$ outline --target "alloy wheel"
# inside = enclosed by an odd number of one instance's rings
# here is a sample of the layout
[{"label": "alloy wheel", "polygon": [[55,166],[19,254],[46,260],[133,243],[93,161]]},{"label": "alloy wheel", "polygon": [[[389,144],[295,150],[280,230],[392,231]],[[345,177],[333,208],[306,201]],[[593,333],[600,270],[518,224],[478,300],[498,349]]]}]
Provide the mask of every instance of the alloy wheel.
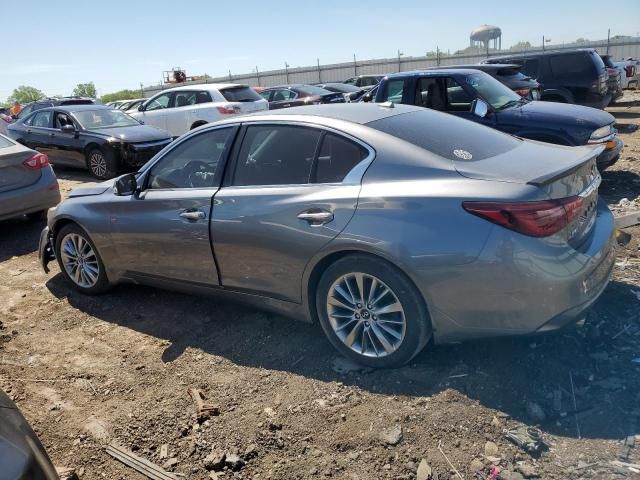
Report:
[{"label": "alloy wheel", "polygon": [[91,170],[94,175],[101,178],[105,176],[107,171],[107,164],[105,156],[101,152],[95,151],[91,153],[89,160],[89,166]]},{"label": "alloy wheel", "polygon": [[356,272],[341,276],[330,287],[326,302],[327,312],[330,324],[337,337],[350,349],[360,355],[378,358],[388,356],[397,350],[403,342],[406,330],[406,321],[403,307],[393,290],[378,278],[369,274]]},{"label": "alloy wheel", "polygon": [[90,288],[97,284],[99,276],[100,268],[97,256],[90,244],[87,240],[80,235],[75,233],[69,233],[62,239],[60,251],[62,263],[67,274],[78,286],[85,288]]}]

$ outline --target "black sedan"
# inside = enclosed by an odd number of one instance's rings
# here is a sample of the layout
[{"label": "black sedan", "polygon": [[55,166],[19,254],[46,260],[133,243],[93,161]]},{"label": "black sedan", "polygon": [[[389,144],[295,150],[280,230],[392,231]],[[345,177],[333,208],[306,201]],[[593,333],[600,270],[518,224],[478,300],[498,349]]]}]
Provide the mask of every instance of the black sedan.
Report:
[{"label": "black sedan", "polygon": [[344,97],[347,102],[355,102],[368,91],[363,88],[343,83],[325,83],[323,84],[315,84],[319,87],[327,90],[332,92],[336,92],[343,93]]},{"label": "black sedan", "polygon": [[303,84],[294,84],[292,85],[284,85],[267,88],[260,92],[260,95],[268,101],[270,110],[299,106],[323,104],[345,103],[345,99],[342,93],[330,91],[316,86]]},{"label": "black sedan", "polygon": [[168,132],[154,127],[143,125],[122,111],[99,105],[73,105],[41,109],[21,119],[7,127],[8,136],[28,147],[47,154],[52,164],[88,168],[93,175],[100,179],[108,179],[116,176],[120,171],[134,169],[145,163],[173,140]]}]

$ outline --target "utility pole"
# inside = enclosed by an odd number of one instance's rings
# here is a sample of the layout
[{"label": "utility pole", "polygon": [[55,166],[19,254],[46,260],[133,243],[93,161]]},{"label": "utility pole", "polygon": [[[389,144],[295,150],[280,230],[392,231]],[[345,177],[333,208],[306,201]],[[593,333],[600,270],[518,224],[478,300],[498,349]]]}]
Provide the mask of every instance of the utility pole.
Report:
[{"label": "utility pole", "polygon": [[289,75],[288,68],[289,66],[287,62],[285,60],[285,69],[286,79],[286,83],[289,84]]},{"label": "utility pole", "polygon": [[438,45],[436,48],[436,60],[437,66],[440,66],[440,53]]},{"label": "utility pole", "polygon": [[229,79],[229,81],[232,82],[232,76],[230,68],[228,71]]},{"label": "utility pole", "polygon": [[261,86],[260,81],[260,77],[259,72],[257,64],[255,68],[256,70],[256,74],[258,86]]},{"label": "utility pole", "polygon": [[140,84],[141,97],[144,97],[144,93],[143,84],[141,81]]},{"label": "utility pole", "polygon": [[545,51],[545,37],[543,34],[542,39],[542,50]]},{"label": "utility pole", "polygon": [[322,83],[321,76],[321,70],[319,58],[318,56],[317,61],[317,67],[318,79],[318,83]]},{"label": "utility pole", "polygon": [[610,28],[608,29],[607,44],[606,52],[607,56],[609,54],[610,40]]},{"label": "utility pole", "polygon": [[356,55],[354,52],[353,57],[354,75],[355,76],[357,77],[357,68]]},{"label": "utility pole", "polygon": [[398,48],[397,54],[398,62],[398,72],[401,72],[401,56],[402,54]]}]

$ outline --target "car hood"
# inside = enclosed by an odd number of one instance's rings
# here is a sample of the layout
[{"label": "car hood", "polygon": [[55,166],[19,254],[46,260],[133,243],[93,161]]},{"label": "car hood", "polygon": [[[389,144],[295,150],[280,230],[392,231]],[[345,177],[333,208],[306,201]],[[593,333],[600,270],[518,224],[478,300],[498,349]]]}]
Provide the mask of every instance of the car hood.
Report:
[{"label": "car hood", "polygon": [[90,183],[74,189],[69,193],[68,198],[88,196],[95,195],[99,195],[105,192],[109,189],[113,187],[114,183],[114,179],[110,179],[103,182],[97,183]]},{"label": "car hood", "polygon": [[530,101],[519,106],[510,108],[499,112],[500,115],[506,114],[510,116],[515,116],[520,117],[524,121],[538,121],[548,123],[560,123],[577,127],[588,128],[594,130],[603,126],[609,125],[615,121],[614,117],[608,113],[594,108],[577,105],[543,101]]},{"label": "car hood", "polygon": [[162,140],[171,139],[171,135],[167,132],[158,128],[146,125],[134,125],[134,126],[97,129],[91,130],[92,133],[107,137],[123,138],[125,142],[133,143],[159,141]]}]

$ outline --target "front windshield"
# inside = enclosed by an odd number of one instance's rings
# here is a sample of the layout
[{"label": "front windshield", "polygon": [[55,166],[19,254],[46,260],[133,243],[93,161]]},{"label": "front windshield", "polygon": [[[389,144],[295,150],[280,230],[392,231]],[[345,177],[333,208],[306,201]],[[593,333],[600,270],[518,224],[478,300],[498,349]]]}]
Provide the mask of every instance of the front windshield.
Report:
[{"label": "front windshield", "polygon": [[101,109],[99,110],[85,110],[73,112],[73,114],[76,119],[84,129],[89,130],[109,128],[135,126],[140,124],[136,120],[123,112],[118,110]]},{"label": "front windshield", "polygon": [[497,80],[485,73],[479,73],[467,76],[465,80],[467,84],[477,91],[480,96],[496,110],[500,110],[512,105],[514,105],[522,101],[522,97]]}]

